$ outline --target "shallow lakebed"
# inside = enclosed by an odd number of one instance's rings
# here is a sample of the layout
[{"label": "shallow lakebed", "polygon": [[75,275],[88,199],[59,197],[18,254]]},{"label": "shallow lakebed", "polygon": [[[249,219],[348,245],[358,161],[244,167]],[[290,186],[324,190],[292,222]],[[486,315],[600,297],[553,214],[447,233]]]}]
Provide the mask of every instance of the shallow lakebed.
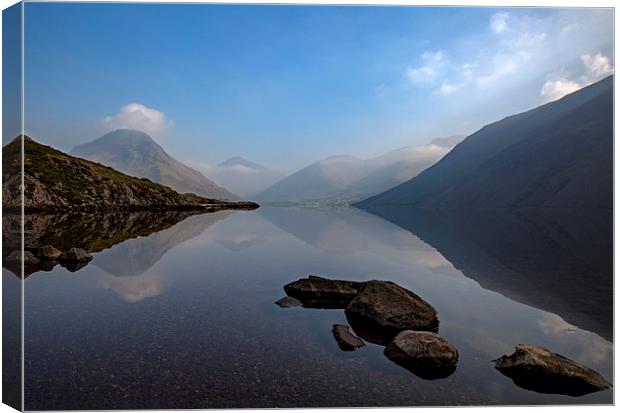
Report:
[{"label": "shallow lakebed", "polygon": [[[160,230],[121,237],[118,243],[104,244],[89,264],[73,273],[60,266],[30,274],[25,281],[25,406],[28,410],[172,408],[277,407],[613,403],[612,390],[576,397],[539,393],[521,388],[494,368],[493,359],[512,353],[517,343],[541,345],[591,367],[612,382],[613,357],[612,332],[611,215],[601,214],[600,224],[574,228],[576,220],[536,213],[516,214],[422,215],[420,219],[393,211],[381,217],[354,208],[330,209],[263,207],[254,211],[227,211],[191,216]],[[370,343],[352,352],[341,351],[331,332],[333,324],[347,324],[343,310],[278,307],[273,303],[284,295],[282,285],[310,274],[350,280],[387,279],[415,292],[438,309],[440,334],[459,350],[460,358],[455,372],[446,378],[425,381],[383,356],[383,347]],[[580,289],[578,298],[568,284],[588,276],[591,288]],[[3,268],[5,288],[15,287],[20,280]],[[581,248],[577,238],[595,247]],[[523,233],[510,229],[527,228]]]}]

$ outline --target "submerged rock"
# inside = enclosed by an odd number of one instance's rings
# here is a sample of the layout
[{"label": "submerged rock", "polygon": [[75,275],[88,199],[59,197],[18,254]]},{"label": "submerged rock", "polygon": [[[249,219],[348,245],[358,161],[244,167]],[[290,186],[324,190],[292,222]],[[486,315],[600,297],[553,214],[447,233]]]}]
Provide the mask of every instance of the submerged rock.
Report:
[{"label": "submerged rock", "polygon": [[600,374],[593,370],[572,360],[541,347],[525,344],[520,344],[515,347],[515,352],[511,355],[505,355],[495,360],[495,367],[503,374],[512,379],[517,386],[530,390],[542,393],[561,394],[572,396],[581,396],[586,394],[611,388],[611,384],[604,379]]},{"label": "submerged rock", "polygon": [[358,293],[346,308],[347,317],[355,319],[358,324],[369,323],[374,324],[373,329],[394,335],[401,331],[408,330],[421,330],[436,331],[439,323],[436,310],[428,303],[414,293],[389,281],[373,281],[364,282]]},{"label": "submerged rock", "polygon": [[51,245],[45,245],[37,249],[36,253],[38,257],[39,258],[45,260],[55,260],[59,259],[63,252],[59,250]]},{"label": "submerged rock", "polygon": [[329,307],[332,308],[345,308],[352,299],[357,295],[358,291],[363,284],[359,282],[339,280],[332,280],[312,275],[305,278],[300,279],[284,286],[284,291],[290,296],[302,300],[313,300],[330,301],[341,304],[341,307]]},{"label": "submerged rock", "polygon": [[63,252],[60,256],[60,261],[71,262],[87,262],[92,260],[92,256],[84,250],[79,248],[71,248],[70,250]]},{"label": "submerged rock", "polygon": [[421,378],[430,379],[435,379],[447,377],[455,371],[459,356],[458,350],[439,335],[432,332],[407,330],[398,334],[387,346],[384,351],[385,356],[397,364],[409,370]]},{"label": "submerged rock", "polygon": [[292,297],[290,297],[286,296],[281,298],[275,302],[275,304],[282,308],[288,308],[292,307],[301,306],[302,302]]},{"label": "submerged rock", "polygon": [[364,341],[350,332],[348,326],[339,324],[334,324],[332,329],[332,333],[341,350],[346,351],[353,351],[358,348],[365,346]]}]

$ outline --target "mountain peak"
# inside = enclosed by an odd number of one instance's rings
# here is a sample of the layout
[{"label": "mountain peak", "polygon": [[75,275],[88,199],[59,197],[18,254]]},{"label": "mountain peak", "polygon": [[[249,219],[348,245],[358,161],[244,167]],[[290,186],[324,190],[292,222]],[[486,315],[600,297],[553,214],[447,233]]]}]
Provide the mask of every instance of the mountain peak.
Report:
[{"label": "mountain peak", "polygon": [[260,169],[264,168],[264,166],[253,162],[239,156],[234,156],[217,165],[223,167],[244,166],[253,169]]}]

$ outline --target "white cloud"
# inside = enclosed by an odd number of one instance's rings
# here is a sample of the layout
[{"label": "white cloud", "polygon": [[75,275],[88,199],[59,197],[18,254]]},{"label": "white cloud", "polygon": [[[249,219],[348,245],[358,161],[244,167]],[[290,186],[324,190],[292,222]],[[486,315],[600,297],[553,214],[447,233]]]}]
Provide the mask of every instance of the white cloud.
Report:
[{"label": "white cloud", "polygon": [[594,56],[587,54],[580,57],[582,61],[588,71],[590,75],[596,78],[601,78],[609,75],[613,73],[614,71],[609,58],[600,52],[599,52]]},{"label": "white cloud", "polygon": [[547,102],[556,100],[566,95],[579,90],[582,86],[574,81],[563,78],[556,80],[549,80],[545,82],[541,90],[541,95],[544,99]]},{"label": "white cloud", "polygon": [[609,58],[598,51],[594,56],[587,54],[581,56],[581,60],[587,73],[576,79],[571,79],[565,74],[553,80],[548,80],[544,83],[540,94],[546,102],[557,100],[570,93],[574,92],[599,80],[606,76],[613,74],[614,70]]},{"label": "white cloud", "polygon": [[508,28],[508,22],[509,17],[508,13],[496,13],[491,17],[490,22],[490,27],[494,32],[499,33],[505,32]]},{"label": "white cloud", "polygon": [[147,107],[139,103],[130,103],[120,109],[119,113],[113,116],[106,117],[103,121],[104,126],[108,129],[134,129],[143,131],[155,138],[161,138],[167,129],[173,126],[173,122],[167,118],[164,113],[155,109]]}]

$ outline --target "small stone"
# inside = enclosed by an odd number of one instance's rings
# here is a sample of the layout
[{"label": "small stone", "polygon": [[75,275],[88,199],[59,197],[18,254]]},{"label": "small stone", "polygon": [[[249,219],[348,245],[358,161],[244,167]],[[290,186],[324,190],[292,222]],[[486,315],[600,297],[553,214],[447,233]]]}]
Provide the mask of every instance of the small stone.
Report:
[{"label": "small stone", "polygon": [[512,379],[517,386],[540,393],[569,395],[570,396],[581,396],[586,394],[611,388],[611,384],[595,371],[568,358],[552,352],[545,348],[526,344],[520,344],[515,347],[515,352],[511,355],[505,355],[495,360],[495,367],[503,374]]},{"label": "small stone", "polygon": [[349,326],[338,324],[334,324],[332,329],[332,333],[341,350],[346,351],[353,351],[361,347],[365,346],[364,341],[350,332]]},{"label": "small stone", "polygon": [[275,304],[282,308],[287,308],[301,306],[302,302],[292,297],[285,296],[275,302]]},{"label": "small stone", "polygon": [[79,248],[71,248],[71,249],[62,253],[60,257],[60,261],[71,262],[87,262],[92,260],[92,256],[84,250]]},{"label": "small stone", "polygon": [[435,332],[406,330],[398,334],[390,344],[385,348],[384,353],[386,357],[401,366],[406,368],[422,378],[429,379],[443,378],[448,376],[454,372],[459,358],[458,350]]}]

